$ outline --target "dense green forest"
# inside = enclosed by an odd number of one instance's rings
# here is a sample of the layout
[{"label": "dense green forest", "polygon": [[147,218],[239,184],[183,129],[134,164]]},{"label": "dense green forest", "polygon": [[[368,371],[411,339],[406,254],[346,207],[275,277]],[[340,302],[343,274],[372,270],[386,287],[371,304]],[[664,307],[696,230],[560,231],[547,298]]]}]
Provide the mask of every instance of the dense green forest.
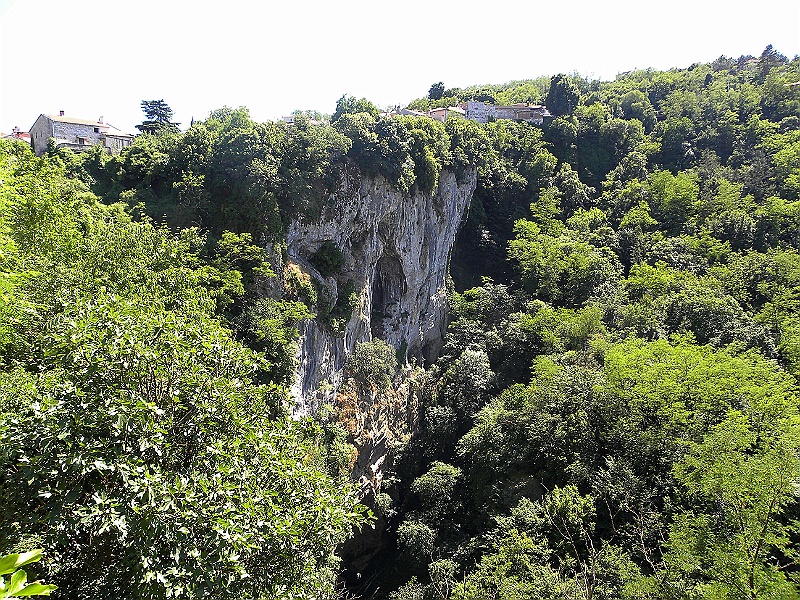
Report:
[{"label": "dense green forest", "polygon": [[[670,71],[637,70],[605,83],[571,74],[460,90],[436,84],[410,107],[446,106],[465,100],[543,103],[554,116],[542,125],[501,120],[482,125],[460,118],[384,117],[369,100],[343,96],[327,124],[316,125],[300,114],[294,124],[253,122],[246,109],[221,108],[181,133],[168,110],[145,120],[142,135],[119,155],[52,148],[40,159],[20,142],[0,141],[0,554],[42,547],[45,557],[33,570],[63,598],[390,598],[394,600],[641,599],[800,599],[800,62],[767,47],[760,57],[725,58]],[[326,305],[317,283],[301,272],[276,273],[284,232],[293,219],[315,220],[346,172],[384,178],[399,190],[431,193],[443,171],[477,175],[477,186],[451,256],[450,327],[439,360],[410,369],[380,339],[360,345],[351,356],[340,398],[314,418],[291,419],[287,388],[292,381],[298,322],[312,317],[335,329],[353,307]],[[393,465],[375,496],[362,498],[351,480],[353,396],[378,404],[395,400],[410,376],[418,398],[406,438],[392,447]],[[336,273],[342,253],[333,245],[310,257],[321,273]]]}]

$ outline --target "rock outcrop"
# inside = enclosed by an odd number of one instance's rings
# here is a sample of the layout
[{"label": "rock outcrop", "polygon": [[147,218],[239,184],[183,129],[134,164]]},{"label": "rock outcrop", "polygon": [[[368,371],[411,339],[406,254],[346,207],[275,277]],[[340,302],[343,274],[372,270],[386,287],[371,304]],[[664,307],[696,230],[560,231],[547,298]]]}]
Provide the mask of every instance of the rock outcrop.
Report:
[{"label": "rock outcrop", "polygon": [[[346,175],[339,189],[329,198],[318,222],[293,222],[287,233],[287,257],[318,281],[331,306],[337,303],[340,295],[352,292],[352,315],[337,329],[313,319],[302,326],[299,347],[299,364],[292,392],[295,402],[295,414],[313,413],[320,403],[332,395],[341,383],[344,363],[356,343],[380,338],[393,345],[404,358],[426,363],[435,360],[442,346],[447,314],[446,285],[449,257],[458,228],[476,185],[476,172],[467,173],[460,181],[452,172],[441,172],[437,188],[429,195],[418,191],[402,194],[382,177],[362,178],[357,172]],[[344,261],[336,274],[325,277],[312,266],[310,259],[326,241],[342,250]]]}]

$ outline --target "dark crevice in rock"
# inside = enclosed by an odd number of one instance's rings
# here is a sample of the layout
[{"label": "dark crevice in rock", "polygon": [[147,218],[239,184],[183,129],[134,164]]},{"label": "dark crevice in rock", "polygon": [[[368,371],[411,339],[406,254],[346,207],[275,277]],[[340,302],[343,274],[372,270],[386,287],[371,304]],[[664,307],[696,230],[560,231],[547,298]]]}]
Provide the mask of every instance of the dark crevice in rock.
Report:
[{"label": "dark crevice in rock", "polygon": [[387,335],[385,328],[395,321],[401,312],[401,300],[407,289],[406,280],[399,257],[391,255],[384,255],[378,261],[375,268],[372,283],[370,324],[373,338],[386,339]]}]

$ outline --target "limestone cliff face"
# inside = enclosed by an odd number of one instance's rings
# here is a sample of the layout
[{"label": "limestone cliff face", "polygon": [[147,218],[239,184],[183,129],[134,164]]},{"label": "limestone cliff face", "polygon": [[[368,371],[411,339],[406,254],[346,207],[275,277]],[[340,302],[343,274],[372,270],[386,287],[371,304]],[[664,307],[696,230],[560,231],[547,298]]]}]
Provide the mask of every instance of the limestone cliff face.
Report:
[{"label": "limestone cliff face", "polygon": [[[446,281],[449,257],[458,228],[476,185],[476,172],[469,173],[459,182],[453,173],[442,172],[437,188],[429,195],[415,190],[404,195],[383,178],[363,178],[357,172],[346,175],[339,189],[330,198],[317,222],[293,222],[287,234],[287,258],[322,283],[334,304],[348,281],[356,296],[355,308],[345,326],[335,333],[326,325],[313,320],[302,325],[296,379],[292,388],[296,415],[314,412],[318,404],[339,387],[346,358],[356,343],[381,338],[418,361],[432,361],[439,355],[446,326]],[[307,261],[326,241],[332,242],[342,250],[345,260],[337,276],[325,278]]]}]

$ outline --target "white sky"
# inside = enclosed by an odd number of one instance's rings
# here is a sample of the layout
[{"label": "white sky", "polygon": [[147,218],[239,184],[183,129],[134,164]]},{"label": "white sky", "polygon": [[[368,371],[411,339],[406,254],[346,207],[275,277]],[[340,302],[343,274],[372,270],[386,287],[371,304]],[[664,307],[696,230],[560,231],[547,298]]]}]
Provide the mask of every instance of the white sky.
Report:
[{"label": "white sky", "polygon": [[299,108],[331,113],[342,94],[368,98],[382,108],[426,95],[431,83],[441,81],[450,88],[573,72],[606,80],[633,68],[684,68],[695,62],[709,62],[720,56],[759,55],[768,44],[790,58],[800,53],[800,0],[735,2],[719,0],[559,1],[425,1],[375,0],[360,2],[295,0],[291,2],[275,1],[117,0],[91,1],[0,0],[0,131],[9,132],[14,125],[27,131],[41,112],[93,119],[103,115],[106,122],[131,133],[142,120],[141,99],[165,99],[183,127],[222,106],[247,106],[256,121],[275,120]]}]

